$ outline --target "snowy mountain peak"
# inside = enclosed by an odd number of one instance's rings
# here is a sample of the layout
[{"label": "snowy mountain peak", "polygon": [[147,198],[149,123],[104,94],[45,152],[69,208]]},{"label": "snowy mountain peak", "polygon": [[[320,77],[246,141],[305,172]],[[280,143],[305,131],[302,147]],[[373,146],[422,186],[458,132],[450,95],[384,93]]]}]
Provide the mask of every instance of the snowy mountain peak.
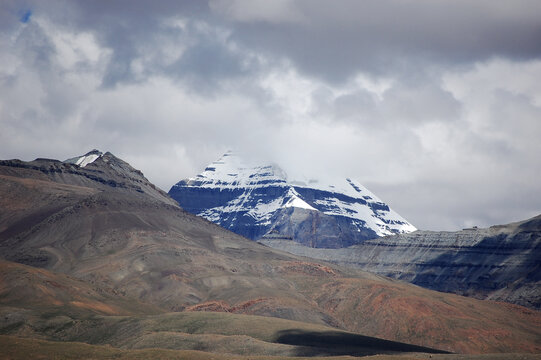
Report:
[{"label": "snowy mountain peak", "polygon": [[84,167],[91,163],[92,163],[99,158],[103,156],[103,153],[98,150],[94,149],[93,150],[89,152],[84,155],[68,159],[63,162],[68,163],[69,163],[77,165],[81,167]]},{"label": "snowy mountain peak", "polygon": [[202,187],[225,188],[251,187],[260,185],[262,180],[266,183],[285,183],[287,176],[284,171],[277,166],[272,164],[260,165],[251,164],[237,154],[231,152],[227,152],[218,160],[207,166],[203,172],[195,177],[185,180],[190,184],[197,184]]},{"label": "snowy mountain peak", "polygon": [[248,162],[236,153],[228,152],[218,160],[212,163],[200,174],[192,178],[180,181],[168,192],[184,209],[247,237],[257,239],[272,231],[277,231],[302,243],[309,242],[312,246],[327,247],[340,247],[362,242],[367,239],[399,233],[415,232],[415,227],[409,223],[358,182],[352,179],[346,178],[331,182],[322,182],[313,179],[305,180],[290,180],[287,175],[278,165]]}]

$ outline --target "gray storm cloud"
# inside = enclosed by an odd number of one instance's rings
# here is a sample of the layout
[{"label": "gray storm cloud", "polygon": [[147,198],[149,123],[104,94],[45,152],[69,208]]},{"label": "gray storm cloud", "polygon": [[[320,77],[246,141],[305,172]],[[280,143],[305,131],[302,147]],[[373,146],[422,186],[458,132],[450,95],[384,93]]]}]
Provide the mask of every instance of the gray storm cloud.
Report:
[{"label": "gray storm cloud", "polygon": [[476,225],[483,226],[523,219],[541,212],[540,162],[541,100],[541,7],[540,1],[271,1],[230,1],[134,1],[3,1],[0,10],[0,157],[30,159],[41,156],[65,159],[95,148],[112,151],[143,171],[147,177],[165,190],[182,178],[194,175],[229,148],[281,164],[291,176],[350,176],[358,179],[419,228],[441,230]]}]

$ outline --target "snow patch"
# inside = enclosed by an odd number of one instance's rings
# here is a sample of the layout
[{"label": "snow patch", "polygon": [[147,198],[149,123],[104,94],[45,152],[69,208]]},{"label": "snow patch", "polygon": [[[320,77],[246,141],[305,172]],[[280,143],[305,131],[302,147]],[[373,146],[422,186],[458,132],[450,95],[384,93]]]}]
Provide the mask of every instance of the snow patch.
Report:
[{"label": "snow patch", "polygon": [[84,167],[102,157],[103,153],[97,150],[92,150],[84,155],[68,159],[63,162],[73,164],[80,166],[80,167]]},{"label": "snow patch", "polygon": [[93,154],[92,155],[84,156],[80,157],[75,163],[77,165],[81,167],[84,167],[98,159],[101,155]]},{"label": "snow patch", "polygon": [[294,207],[310,210],[317,211],[317,209],[313,207],[303,200],[301,199],[299,194],[293,189],[289,189],[288,196],[290,196],[290,198],[284,206],[285,208]]}]

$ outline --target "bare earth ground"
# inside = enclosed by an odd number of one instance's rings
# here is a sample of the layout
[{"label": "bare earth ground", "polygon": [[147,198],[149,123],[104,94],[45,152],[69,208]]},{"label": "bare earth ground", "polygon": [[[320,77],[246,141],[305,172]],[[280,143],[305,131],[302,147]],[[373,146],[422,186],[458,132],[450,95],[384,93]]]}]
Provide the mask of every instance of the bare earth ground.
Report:
[{"label": "bare earth ground", "polygon": [[[540,356],[510,355],[506,353],[541,353],[541,313],[519,306],[440,293],[368,273],[295,256],[257,244],[184,212],[129,165],[111,158],[115,166],[95,164],[84,169],[47,161],[0,166],[0,255],[5,261],[0,262],[0,356],[7,358],[104,358],[117,356],[121,358],[242,358],[254,355],[295,356],[339,356],[345,354],[364,355],[407,353],[405,358],[428,358],[426,354],[411,354],[433,349],[472,354],[502,353],[501,357],[490,355],[469,358],[493,359],[532,359]],[[468,358],[450,354],[450,359]],[[448,356],[432,354],[433,358]]]},{"label": "bare earth ground", "polygon": [[[143,359],[224,360],[234,359],[245,360],[273,360],[286,359],[339,360],[356,359],[357,357],[348,356],[326,357],[291,357],[269,356],[257,356],[251,355],[245,356],[209,353],[201,351],[185,350],[152,349],[134,350],[125,350],[104,346],[91,345],[73,342],[55,342],[33,339],[27,339],[5,336],[0,336],[0,349],[1,347],[0,359],[20,360],[33,359],[55,359],[60,360],[83,359]],[[362,357],[367,360],[418,360],[422,359],[447,360],[541,360],[541,354],[495,354],[473,355],[457,355],[453,354],[447,355],[407,354],[409,355],[379,355]]]}]

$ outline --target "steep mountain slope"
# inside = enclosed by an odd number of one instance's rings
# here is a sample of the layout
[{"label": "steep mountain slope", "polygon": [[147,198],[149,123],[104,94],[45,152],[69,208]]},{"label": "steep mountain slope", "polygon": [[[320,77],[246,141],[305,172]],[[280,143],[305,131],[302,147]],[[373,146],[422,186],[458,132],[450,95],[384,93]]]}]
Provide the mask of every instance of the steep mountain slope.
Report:
[{"label": "steep mountain slope", "polygon": [[[111,154],[104,154],[84,166],[50,160],[0,162],[0,256],[4,259],[62,273],[86,282],[96,293],[109,295],[91,299],[113,305],[115,300],[108,300],[107,296],[114,294],[164,310],[189,312],[206,311],[273,317],[305,322],[423,346],[462,352],[541,352],[541,313],[523,308],[466,298],[450,294],[441,294],[360,271],[308,260],[275,250],[232,233],[208,221],[185,212],[170,198],[147,181],[142,174]],[[23,324],[35,321],[53,332],[66,328],[86,332],[93,328],[78,318],[73,325],[57,310],[54,319],[27,309],[19,312]],[[23,335],[35,328],[9,325],[3,333]],[[9,287],[7,298],[17,299],[22,287]],[[49,281],[29,281],[30,286],[53,286]],[[10,301],[2,311],[11,315],[14,303]],[[69,293],[62,295],[70,302]],[[56,294],[52,288],[47,293]],[[6,279],[18,279],[10,275]]]},{"label": "steep mountain slope", "polygon": [[538,309],[541,307],[541,215],[531,219],[506,225],[494,226],[486,229],[472,228],[456,232],[417,231],[409,234],[403,234],[366,241],[362,244],[343,249],[312,249],[282,238],[269,238],[261,240],[264,244],[296,254],[329,261],[366,270],[383,275],[410,282],[427,288],[485,299],[505,301]]},{"label": "steep mountain slope", "polygon": [[267,234],[277,233],[289,236],[299,243],[313,247],[341,248],[380,236],[415,231],[414,227],[396,213],[359,183],[350,179],[344,179],[329,185],[310,180],[308,182],[288,181],[287,174],[276,165],[249,165],[236,154],[226,153],[221,159],[208,166],[203,173],[189,179],[180,181],[170,189],[169,193],[185,210],[208,219],[236,233],[257,240]]}]

